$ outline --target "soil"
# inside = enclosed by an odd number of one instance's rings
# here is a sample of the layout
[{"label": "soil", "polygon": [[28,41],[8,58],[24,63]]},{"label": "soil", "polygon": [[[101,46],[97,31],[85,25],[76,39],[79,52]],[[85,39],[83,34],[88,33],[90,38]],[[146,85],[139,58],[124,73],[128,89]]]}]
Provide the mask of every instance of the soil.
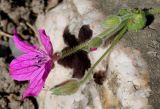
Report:
[{"label": "soil", "polygon": [[[19,34],[21,35],[22,39],[29,42],[30,43],[37,43],[34,31],[25,23],[28,23],[34,26],[35,21],[38,15],[39,14],[43,13],[45,9],[45,4],[44,0],[25,0],[27,1],[21,0],[1,0],[0,3],[0,30],[7,33],[12,34],[15,29],[16,29]],[[21,99],[23,91],[27,85],[27,82],[18,82],[11,79],[8,72],[8,66],[11,61],[11,60],[15,58],[13,57],[19,54],[19,52],[14,52],[15,50],[13,43],[8,43],[13,41],[9,38],[3,35],[0,35],[0,109],[37,109],[38,105],[36,99],[32,97],[23,101]]]},{"label": "soil", "polygon": [[[26,41],[32,44],[38,44],[38,42],[34,28],[36,19],[39,14],[44,14],[50,9],[51,9],[57,5],[57,4],[62,2],[64,0],[13,0],[0,0],[0,31],[2,31],[11,35],[12,35],[15,30],[16,30],[19,35],[21,36],[22,40]],[[21,54],[21,52],[16,49],[14,44],[12,40],[13,39],[2,34],[0,34],[0,109],[38,109],[38,105],[36,100],[34,97],[30,97],[30,98],[23,101],[21,99],[23,91],[27,85],[27,82],[19,82],[12,80],[8,73],[9,71],[8,66],[11,61],[17,56]]]}]

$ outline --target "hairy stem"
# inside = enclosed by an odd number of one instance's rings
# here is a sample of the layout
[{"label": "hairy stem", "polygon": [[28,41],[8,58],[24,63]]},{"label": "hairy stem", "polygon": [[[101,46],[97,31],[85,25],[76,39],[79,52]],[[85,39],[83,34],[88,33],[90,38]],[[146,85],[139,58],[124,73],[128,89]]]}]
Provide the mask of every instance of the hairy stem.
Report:
[{"label": "hairy stem", "polygon": [[61,55],[60,53],[60,58],[63,58],[68,56],[84,48],[85,48],[88,43],[89,42],[84,42],[84,43],[72,48],[68,50],[63,51]]},{"label": "hairy stem", "polygon": [[150,9],[144,13],[147,15],[153,15],[160,14],[160,7],[156,8]]},{"label": "hairy stem", "polygon": [[[112,36],[114,34],[123,28],[126,24],[126,22],[125,24],[126,20],[130,18],[130,15],[128,14],[126,15],[125,15],[121,17],[121,21],[120,24],[111,29],[107,30],[106,30],[95,37],[103,38],[102,39],[106,40]],[[60,58],[63,58],[72,54],[82,49],[87,47],[89,43],[89,41],[93,40],[91,38],[91,40],[84,42],[84,43],[77,46],[68,50],[62,52]]]},{"label": "hairy stem", "polygon": [[121,16],[121,20],[120,24],[111,29],[105,31],[98,35],[97,37],[99,37],[105,40],[106,40],[116,33],[117,32],[123,28],[126,24],[126,20],[128,20],[129,19],[131,15],[130,14],[126,14],[128,15]]},{"label": "hairy stem", "polygon": [[94,68],[98,65],[107,54],[111,52],[111,51],[114,47],[119,41],[123,36],[127,30],[127,27],[124,27],[120,32],[114,39],[110,46],[105,52],[98,60],[89,70],[88,72],[80,82],[82,85],[84,83],[90,78]]}]

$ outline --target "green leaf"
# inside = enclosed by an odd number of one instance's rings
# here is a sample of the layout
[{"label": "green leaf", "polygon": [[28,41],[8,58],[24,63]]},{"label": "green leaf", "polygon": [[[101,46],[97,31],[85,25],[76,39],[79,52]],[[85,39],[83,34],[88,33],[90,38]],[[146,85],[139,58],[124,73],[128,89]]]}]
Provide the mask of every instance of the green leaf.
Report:
[{"label": "green leaf", "polygon": [[80,85],[79,81],[75,79],[70,79],[72,80],[68,80],[54,87],[55,88],[50,89],[52,93],[52,94],[57,95],[69,95],[74,93],[78,90]]}]

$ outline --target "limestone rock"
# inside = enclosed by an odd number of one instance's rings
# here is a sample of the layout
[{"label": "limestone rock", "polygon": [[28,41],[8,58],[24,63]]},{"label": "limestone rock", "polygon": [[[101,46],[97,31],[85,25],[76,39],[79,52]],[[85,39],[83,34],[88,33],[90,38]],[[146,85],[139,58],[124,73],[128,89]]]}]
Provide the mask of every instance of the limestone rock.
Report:
[{"label": "limestone rock", "polygon": [[[140,51],[132,48],[124,44],[126,40],[122,40],[115,48],[110,55],[106,56],[106,58],[98,65],[94,71],[95,72],[102,70],[106,73],[107,77],[102,86],[96,85],[92,78],[92,80],[81,87],[79,91],[72,95],[64,96],[58,96],[52,95],[49,89],[58,84],[68,79],[72,78],[73,69],[67,68],[63,66],[56,63],[54,69],[50,73],[45,84],[45,87],[38,97],[39,108],[42,109],[114,109],[149,109],[152,107],[148,103],[148,98],[150,90],[148,83],[149,82],[148,67],[146,63],[143,59],[141,55]],[[104,30],[100,24],[100,23],[105,17],[106,13],[104,14],[101,9],[102,4],[98,1],[94,0],[64,0],[62,3],[44,15],[40,15],[36,23],[38,28],[45,28],[46,32],[50,37],[53,45],[54,51],[57,52],[63,49],[66,45],[64,42],[62,37],[65,27],[68,26],[72,34],[75,34],[78,38],[78,32],[81,26],[87,23],[93,31],[93,37],[100,33]],[[108,46],[103,46],[93,52],[89,53],[89,56],[92,66],[100,56],[104,53]],[[105,68],[108,66],[108,69]]]}]

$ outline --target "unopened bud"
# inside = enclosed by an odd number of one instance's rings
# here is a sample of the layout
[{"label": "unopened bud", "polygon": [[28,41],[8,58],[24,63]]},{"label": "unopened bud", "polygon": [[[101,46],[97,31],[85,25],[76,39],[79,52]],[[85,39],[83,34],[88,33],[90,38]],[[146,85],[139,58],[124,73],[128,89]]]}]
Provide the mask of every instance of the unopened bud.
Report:
[{"label": "unopened bud", "polygon": [[118,14],[119,16],[123,16],[129,14],[133,13],[132,12],[132,10],[127,8],[123,8],[119,10]]},{"label": "unopened bud", "polygon": [[109,29],[114,27],[120,24],[121,22],[121,18],[120,17],[115,15],[110,15],[112,16],[108,16],[102,23],[102,26],[107,29]]},{"label": "unopened bud", "polygon": [[101,38],[100,37],[96,37],[92,39],[89,41],[88,47],[89,49],[92,48],[98,48],[102,43],[103,42]]},{"label": "unopened bud", "polygon": [[128,30],[137,31],[145,27],[147,19],[146,21],[146,18],[145,13],[143,11],[137,10],[135,11],[133,11],[132,16],[128,21],[128,25],[127,23]]},{"label": "unopened bud", "polygon": [[90,40],[85,48],[82,49],[87,52],[92,51],[98,50],[97,49],[103,42],[102,38],[98,37],[94,37],[94,38]]},{"label": "unopened bud", "polygon": [[54,87],[55,88],[50,89],[52,93],[52,94],[59,95],[69,95],[74,93],[79,89],[80,83],[79,81],[75,79],[70,79],[72,80],[68,80]]}]

